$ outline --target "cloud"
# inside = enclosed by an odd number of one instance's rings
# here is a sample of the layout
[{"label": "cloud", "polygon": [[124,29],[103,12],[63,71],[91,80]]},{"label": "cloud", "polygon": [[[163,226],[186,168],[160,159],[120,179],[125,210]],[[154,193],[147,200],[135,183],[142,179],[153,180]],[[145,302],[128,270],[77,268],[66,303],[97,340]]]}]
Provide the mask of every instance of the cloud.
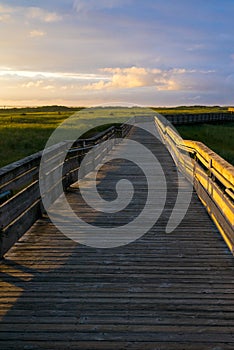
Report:
[{"label": "cloud", "polygon": [[3,14],[1,15],[0,13],[0,22],[5,23],[9,23],[10,22],[12,17],[10,16],[12,15],[7,14]]},{"label": "cloud", "polygon": [[129,3],[131,3],[131,0],[84,0],[75,0],[73,4],[74,9],[79,13],[90,12],[91,10],[91,12],[99,10],[108,9],[112,9],[120,7],[125,5],[125,6]]},{"label": "cloud", "polygon": [[48,23],[57,22],[62,20],[62,16],[61,16],[55,12],[49,12],[45,10],[38,7],[31,7],[27,9],[26,13],[26,17],[30,19],[34,19],[39,20],[39,21]]},{"label": "cloud", "polygon": [[55,85],[56,84],[55,81],[51,80],[38,80],[36,81],[31,81],[23,83],[21,86],[24,89],[33,89],[36,91],[48,90],[52,90],[59,86],[59,84]]},{"label": "cloud", "polygon": [[43,88],[43,89],[48,90],[52,90],[56,87],[53,85],[48,85],[44,87]]},{"label": "cloud", "polygon": [[39,7],[30,7],[18,6],[12,7],[5,5],[0,4],[0,22],[7,22],[16,14],[22,17],[22,16],[28,19],[37,20],[42,22],[49,23],[61,21],[63,17],[57,13],[55,12],[50,12]]},{"label": "cloud", "polygon": [[43,81],[41,80],[39,80],[35,82],[31,81],[30,81],[26,83],[22,84],[22,88],[36,88],[40,87],[43,83]]},{"label": "cloud", "polygon": [[191,52],[201,50],[205,48],[204,44],[195,44],[190,46],[186,49],[186,50]]},{"label": "cloud", "polygon": [[109,81],[102,80],[85,86],[84,89],[89,90],[116,89],[124,89],[146,87],[155,87],[158,91],[167,90],[179,90],[179,85],[174,78],[177,74],[178,75],[186,73],[186,69],[171,69],[167,70],[155,69],[150,69],[141,67],[137,67],[133,66],[128,68],[106,68],[102,69],[102,72],[107,73],[109,77]]},{"label": "cloud", "polygon": [[[217,79],[214,70],[202,70],[179,68],[162,69],[156,68],[153,69],[133,66],[128,68],[105,68],[101,70],[106,76],[105,80],[100,78],[97,82],[93,82],[83,87],[84,90],[94,91],[101,90],[110,90],[127,89],[151,87],[157,91],[181,91],[185,92],[187,91],[212,90]],[[206,78],[208,74],[210,78]]]},{"label": "cloud", "polygon": [[16,10],[14,8],[9,6],[0,4],[0,13],[4,13],[4,14],[8,13],[12,13]]},{"label": "cloud", "polygon": [[199,95],[195,95],[197,96],[191,96],[190,99],[192,101],[197,101],[201,100],[201,96]]},{"label": "cloud", "polygon": [[43,31],[39,30],[33,30],[31,31],[30,31],[29,35],[31,38],[42,37],[46,35],[47,34]]},{"label": "cloud", "polygon": [[0,22],[5,23],[9,23],[11,21],[12,17],[12,13],[15,12],[15,9],[11,7],[5,5],[1,5],[0,3]]},{"label": "cloud", "polygon": [[227,76],[225,80],[225,82],[230,89],[231,87],[233,91],[234,85],[234,74],[231,74]]}]

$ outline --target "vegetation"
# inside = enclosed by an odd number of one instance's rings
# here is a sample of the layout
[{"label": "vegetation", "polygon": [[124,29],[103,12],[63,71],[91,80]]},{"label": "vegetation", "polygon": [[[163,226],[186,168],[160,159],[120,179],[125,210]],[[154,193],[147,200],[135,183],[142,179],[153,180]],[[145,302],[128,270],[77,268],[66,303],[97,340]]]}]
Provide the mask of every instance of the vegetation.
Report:
[{"label": "vegetation", "polygon": [[74,112],[48,112],[46,113],[38,111],[32,112],[22,112],[22,110],[16,111],[8,111],[0,111],[0,167],[25,157],[38,151],[44,148],[47,140],[53,131],[62,121],[70,116]]},{"label": "vegetation", "polygon": [[[234,122],[226,122],[225,123],[207,124],[197,124],[189,125],[177,126],[178,131],[184,139],[189,139],[203,142],[205,144],[215,152],[232,164],[234,165]],[[154,108],[152,109],[165,116],[171,114],[191,114],[214,113],[228,113],[228,107],[212,106],[198,106],[183,106],[168,108]]]},{"label": "vegetation", "polygon": [[217,113],[224,113],[228,112],[228,107],[214,106],[202,106],[197,105],[193,106],[183,106],[167,108],[168,107],[152,108],[152,109],[159,113],[164,115],[173,114],[188,114]]},{"label": "vegetation", "polygon": [[[134,116],[141,115],[152,115],[152,109],[135,107],[131,108],[119,107],[110,107],[90,108],[86,109],[81,107],[77,108],[70,108],[62,106],[44,106],[46,107],[26,108],[0,109],[0,167],[16,161],[43,149],[48,139],[55,129],[64,121],[71,116],[75,116],[73,125],[71,125],[72,129],[75,133],[84,134],[83,137],[90,137],[110,126],[116,123],[121,123]],[[234,164],[234,123],[216,124],[204,124],[183,126],[177,127],[183,138],[197,140],[201,141],[231,163]],[[227,112],[228,107],[221,107],[217,106],[213,107],[196,106],[186,107],[181,106],[173,108],[153,108],[153,110],[165,115],[179,113],[210,113]]]},{"label": "vegetation", "polygon": [[50,106],[32,107],[12,108],[0,108],[0,113],[8,114],[17,113],[27,114],[28,113],[45,113],[56,112],[60,113],[61,112],[75,112],[84,108],[85,107],[69,107],[63,106],[54,105]]},{"label": "vegetation", "polygon": [[[72,132],[80,134],[85,133],[85,138],[90,137],[115,123],[123,122],[133,116],[143,114],[143,108],[113,108],[109,107],[101,108],[90,108],[86,109],[80,108],[72,108],[56,106],[45,106],[47,107],[29,108],[0,109],[0,167],[4,166],[41,150],[44,149],[48,139],[55,129],[64,121],[69,117],[73,116],[74,123],[70,125]],[[152,110],[144,109],[144,114],[152,114]],[[100,124],[106,124],[104,126]]]},{"label": "vegetation", "polygon": [[226,123],[206,124],[198,124],[178,126],[176,127],[180,134],[184,139],[188,139],[192,140],[201,141],[215,152],[225,159],[230,163],[234,165],[234,122],[224,122]]}]

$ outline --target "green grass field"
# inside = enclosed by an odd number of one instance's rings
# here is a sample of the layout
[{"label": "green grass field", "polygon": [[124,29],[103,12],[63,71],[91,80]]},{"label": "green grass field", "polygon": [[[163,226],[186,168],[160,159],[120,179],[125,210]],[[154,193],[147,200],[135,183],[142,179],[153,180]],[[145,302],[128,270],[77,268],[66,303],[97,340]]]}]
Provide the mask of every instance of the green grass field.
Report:
[{"label": "green grass field", "polygon": [[212,113],[224,113],[228,112],[228,107],[212,106],[178,106],[180,107],[175,107],[167,108],[169,107],[159,108],[151,108],[161,114],[165,115],[170,114],[193,114]]},{"label": "green grass field", "polygon": [[45,143],[52,132],[61,122],[73,113],[73,112],[51,112],[41,112],[21,113],[17,112],[13,113],[8,113],[0,112],[0,167],[25,157],[38,151],[44,148]]},{"label": "green grass field", "polygon": [[[85,137],[91,137],[95,133],[102,131],[107,126],[100,126],[101,123],[106,125],[123,122],[134,116],[141,115],[153,115],[152,109],[135,107],[131,108],[120,107],[90,108],[71,108],[55,106],[50,107],[12,109],[0,109],[0,167],[4,166],[34,153],[38,151],[43,150],[49,137],[58,126],[69,117],[73,116],[73,124],[70,125],[71,133],[82,135],[81,134],[85,133]],[[183,126],[177,127],[183,138],[197,140],[201,141],[231,163],[234,164],[234,123],[227,123],[215,125],[207,124]],[[190,107],[166,108],[153,108],[153,110],[163,114],[184,113],[198,113],[221,112],[227,111],[227,108],[221,107],[209,107],[194,106]]]},{"label": "green grass field", "polygon": [[152,110],[144,108],[114,108],[109,107],[103,108],[92,108],[88,109],[59,107],[54,106],[52,107],[34,108],[12,109],[11,110],[5,109],[0,110],[0,167],[4,166],[41,150],[43,150],[49,137],[58,126],[69,117],[74,116],[72,120],[74,124],[64,127],[65,129],[69,128],[72,137],[77,134],[81,135],[85,133],[85,138],[93,136],[93,134],[103,130],[107,127],[99,124],[108,124],[121,123],[136,115],[148,114],[152,114]]},{"label": "green grass field", "polygon": [[192,140],[201,141],[215,152],[225,159],[230,163],[234,165],[234,122],[224,122],[226,123],[208,124],[186,125],[176,127],[180,134],[184,139],[188,139]]}]

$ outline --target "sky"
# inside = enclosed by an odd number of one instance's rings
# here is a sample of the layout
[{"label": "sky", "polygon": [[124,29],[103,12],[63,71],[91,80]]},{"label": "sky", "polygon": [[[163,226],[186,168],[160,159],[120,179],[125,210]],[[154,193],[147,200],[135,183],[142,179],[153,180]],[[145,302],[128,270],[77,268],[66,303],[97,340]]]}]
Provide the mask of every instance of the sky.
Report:
[{"label": "sky", "polygon": [[0,106],[28,106],[57,104],[71,106],[92,106],[110,104],[125,104],[147,106],[211,105],[234,105],[234,0],[78,0],[0,1]]}]

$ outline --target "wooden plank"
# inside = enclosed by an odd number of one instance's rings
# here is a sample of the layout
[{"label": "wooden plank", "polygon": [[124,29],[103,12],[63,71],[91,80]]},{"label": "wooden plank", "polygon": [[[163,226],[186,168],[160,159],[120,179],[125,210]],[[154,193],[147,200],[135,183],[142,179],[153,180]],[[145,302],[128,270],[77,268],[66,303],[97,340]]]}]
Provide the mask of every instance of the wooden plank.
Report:
[{"label": "wooden plank", "polygon": [[1,186],[13,180],[19,176],[29,171],[33,168],[39,164],[41,156],[41,152],[39,152],[35,154],[25,158],[24,159],[11,164],[0,169],[0,186]]},{"label": "wooden plank", "polygon": [[39,185],[38,181],[36,181],[15,196],[0,206],[0,225],[2,229],[6,227],[24,212],[37,201],[40,197]]},{"label": "wooden plank", "polygon": [[234,243],[233,226],[231,225],[229,220],[222,214],[222,210],[220,209],[209,195],[201,185],[199,182],[195,182],[195,187],[198,194],[203,203],[207,209],[208,212],[211,217],[214,221],[221,233],[224,239],[232,253],[234,254]]},{"label": "wooden plank", "polygon": [[0,257],[3,257],[4,255],[19,239],[34,223],[41,215],[41,211],[40,200],[38,200],[26,211],[20,215],[20,217],[12,223],[5,229],[1,232],[0,237]]},{"label": "wooden plank", "polygon": [[[148,341],[144,342],[135,341],[129,342],[122,341],[120,340],[115,342],[111,341],[100,341],[91,341],[87,342],[81,341],[69,341],[69,349],[82,350],[90,349],[95,350],[108,350],[112,349],[117,350],[129,349],[140,350],[138,349],[153,350],[157,349],[164,350],[179,350],[177,349],[195,350],[200,349],[213,350],[217,347],[217,343],[211,341],[205,344],[197,342],[194,345],[190,342],[182,342],[174,343],[169,341],[164,343]],[[44,349],[51,350],[53,347],[60,350],[64,350],[67,346],[67,342],[60,341],[56,341],[52,343],[48,341],[35,341],[32,349],[39,350]],[[219,343],[219,347],[226,350],[233,350],[233,344],[223,343]],[[10,344],[8,350],[16,349],[15,346],[16,343],[12,341],[6,344]],[[20,341],[17,344],[18,348],[22,348],[24,346],[24,342]],[[0,341],[0,345],[6,346],[5,342]]]},{"label": "wooden plank", "polygon": [[7,190],[15,191],[19,191],[23,188],[27,186],[31,183],[35,181],[38,177],[39,170],[38,166],[37,166],[30,168],[28,171],[24,172],[18,176],[3,184],[2,184],[1,188],[1,192]]}]

